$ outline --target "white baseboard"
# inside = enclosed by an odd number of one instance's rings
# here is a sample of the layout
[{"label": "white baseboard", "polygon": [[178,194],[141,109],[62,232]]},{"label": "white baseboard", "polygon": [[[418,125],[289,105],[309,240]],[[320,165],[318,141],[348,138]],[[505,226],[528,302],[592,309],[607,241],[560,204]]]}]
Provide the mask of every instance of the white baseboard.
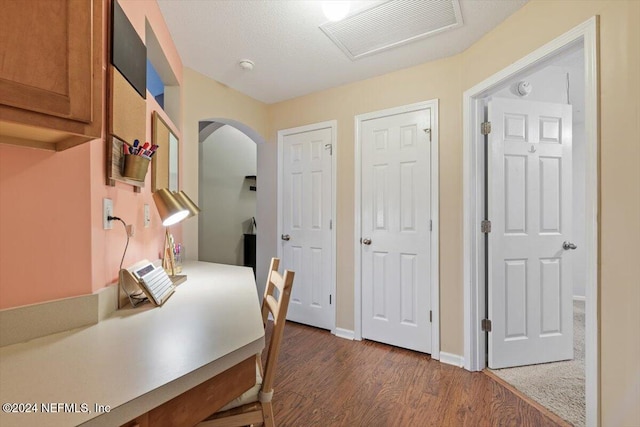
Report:
[{"label": "white baseboard", "polygon": [[459,355],[443,352],[441,350],[440,355],[440,362],[443,363],[456,366],[459,367],[463,367],[464,365],[464,357]]},{"label": "white baseboard", "polygon": [[574,301],[586,301],[586,297],[584,296],[580,296],[574,295],[573,298]]},{"label": "white baseboard", "polygon": [[335,334],[336,336],[344,339],[353,340],[355,339],[355,334],[353,330],[349,330],[341,328],[336,328],[335,330]]}]

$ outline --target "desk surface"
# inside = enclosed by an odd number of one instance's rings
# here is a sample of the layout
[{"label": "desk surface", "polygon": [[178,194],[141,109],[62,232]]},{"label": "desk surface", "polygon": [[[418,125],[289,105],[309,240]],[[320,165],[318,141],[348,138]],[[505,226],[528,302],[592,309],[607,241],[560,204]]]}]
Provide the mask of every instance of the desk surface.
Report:
[{"label": "desk surface", "polygon": [[[19,414],[0,412],[0,426],[48,425],[114,426],[122,424],[188,390],[262,350],[264,346],[264,333],[253,272],[250,268],[198,262],[187,263],[184,269],[189,278],[162,307],[153,308],[150,304],[116,311],[111,317],[94,325],[0,348],[0,403],[18,403],[37,404],[38,413]],[[56,413],[42,413],[42,403],[60,411]],[[109,405],[110,412],[96,413],[96,405]],[[52,403],[69,404],[66,408]]]}]

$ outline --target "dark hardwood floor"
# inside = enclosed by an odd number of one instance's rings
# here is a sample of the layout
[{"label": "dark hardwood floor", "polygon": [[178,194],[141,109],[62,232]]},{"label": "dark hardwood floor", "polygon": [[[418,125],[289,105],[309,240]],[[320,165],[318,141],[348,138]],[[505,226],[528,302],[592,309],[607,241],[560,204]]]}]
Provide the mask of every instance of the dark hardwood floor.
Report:
[{"label": "dark hardwood floor", "polygon": [[279,427],[294,426],[381,426],[559,426],[554,420],[485,374],[471,372],[430,359],[430,356],[369,341],[351,341],[335,337],[327,331],[287,322],[279,359],[273,403],[276,422]]}]

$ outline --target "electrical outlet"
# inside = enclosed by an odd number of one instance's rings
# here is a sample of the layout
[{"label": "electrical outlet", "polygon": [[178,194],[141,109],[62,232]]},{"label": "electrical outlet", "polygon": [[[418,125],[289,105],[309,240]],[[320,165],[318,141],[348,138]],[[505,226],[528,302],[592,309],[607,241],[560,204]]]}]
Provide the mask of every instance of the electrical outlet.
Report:
[{"label": "electrical outlet", "polygon": [[150,216],[150,211],[149,204],[144,204],[144,227],[149,229],[151,221]]},{"label": "electrical outlet", "polygon": [[112,229],[113,227],[112,221],[108,220],[108,216],[113,216],[113,203],[111,199],[105,198],[103,200],[103,229],[107,230],[108,229]]}]

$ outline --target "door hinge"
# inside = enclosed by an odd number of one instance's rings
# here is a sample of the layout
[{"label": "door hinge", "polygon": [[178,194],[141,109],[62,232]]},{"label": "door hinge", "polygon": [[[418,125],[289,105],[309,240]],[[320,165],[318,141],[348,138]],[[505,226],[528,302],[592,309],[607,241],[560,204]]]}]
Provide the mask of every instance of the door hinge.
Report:
[{"label": "door hinge", "polygon": [[491,221],[489,220],[483,220],[481,223],[481,232],[484,233],[490,233],[491,231]]},{"label": "door hinge", "polygon": [[329,154],[332,155],[332,150],[333,152],[332,147],[333,149],[332,144],[325,144],[325,150],[329,150]]},{"label": "door hinge", "polygon": [[430,220],[430,231],[434,230],[433,229],[433,222],[434,221]]},{"label": "door hinge", "polygon": [[431,324],[433,318],[432,313],[432,312],[430,309],[429,316],[429,320]]},{"label": "door hinge", "polygon": [[483,135],[487,135],[491,133],[491,122],[483,122],[481,125],[481,134]]},{"label": "door hinge", "polygon": [[330,219],[329,222],[329,229],[332,230],[332,219]]},{"label": "door hinge", "polygon": [[332,296],[330,293],[329,298],[330,296],[329,301],[330,299],[329,303],[331,306],[332,302]]},{"label": "door hinge", "polygon": [[431,128],[424,128],[423,131],[429,135],[429,140],[431,143],[432,139],[432,132]]},{"label": "door hinge", "polygon": [[482,331],[489,332],[491,332],[492,328],[492,324],[491,320],[487,319],[482,319],[481,326]]}]

